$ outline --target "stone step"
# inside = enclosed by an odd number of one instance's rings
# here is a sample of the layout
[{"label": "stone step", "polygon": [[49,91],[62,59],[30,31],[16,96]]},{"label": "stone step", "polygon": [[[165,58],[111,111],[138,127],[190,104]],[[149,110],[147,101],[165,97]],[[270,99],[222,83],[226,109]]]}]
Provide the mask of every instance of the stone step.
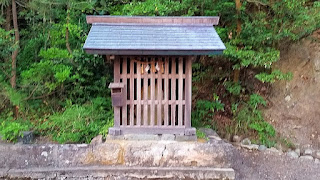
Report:
[{"label": "stone step", "polygon": [[181,179],[218,180],[222,179],[231,180],[235,179],[235,171],[231,168],[221,168],[199,167],[136,167],[114,166],[82,166],[80,167],[54,168],[40,168],[18,169],[0,169],[0,179],[26,179],[24,178],[38,179],[93,179],[97,180],[112,179],[164,179],[168,180]]}]

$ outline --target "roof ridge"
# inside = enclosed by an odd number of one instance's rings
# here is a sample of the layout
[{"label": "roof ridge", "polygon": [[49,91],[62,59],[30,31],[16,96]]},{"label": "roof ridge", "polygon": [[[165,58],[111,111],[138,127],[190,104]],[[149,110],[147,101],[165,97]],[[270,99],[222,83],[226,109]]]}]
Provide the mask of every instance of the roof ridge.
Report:
[{"label": "roof ridge", "polygon": [[89,24],[100,23],[127,23],[132,24],[130,23],[137,24],[161,24],[159,25],[168,24],[185,24],[183,25],[190,24],[194,25],[196,24],[198,25],[203,24],[218,25],[219,21],[219,17],[217,16],[105,16],[93,15],[89,15],[86,17],[88,25]]},{"label": "roof ridge", "polygon": [[182,27],[186,26],[203,27],[211,27],[214,25],[210,24],[160,24],[144,23],[92,23],[92,25],[105,26],[178,26]]}]

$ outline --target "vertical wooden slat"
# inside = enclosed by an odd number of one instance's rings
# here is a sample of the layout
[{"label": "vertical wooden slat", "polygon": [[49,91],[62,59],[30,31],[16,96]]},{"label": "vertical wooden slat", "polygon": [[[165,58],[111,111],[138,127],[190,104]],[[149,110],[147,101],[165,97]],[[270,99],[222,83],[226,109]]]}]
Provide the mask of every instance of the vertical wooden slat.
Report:
[{"label": "vertical wooden slat", "polygon": [[186,60],[186,69],[185,74],[186,72],[185,87],[185,122],[185,126],[186,128],[190,128],[191,126],[191,110],[192,92],[192,58],[190,55]]},{"label": "vertical wooden slat", "polygon": [[[122,71],[122,81],[125,85],[124,93],[126,97],[126,101],[128,99],[127,94],[128,94],[127,91],[128,86],[127,85],[127,57],[125,56],[123,56]],[[122,107],[122,126],[127,126],[127,104],[126,102],[125,106]]]},{"label": "vertical wooden slat", "polygon": [[151,99],[150,97],[151,101],[151,108],[150,113],[151,113],[150,117],[151,121],[151,126],[154,126],[155,124],[155,101],[154,103],[155,97],[155,72],[154,74],[155,66],[155,58],[152,58],[151,65],[151,70],[150,68],[151,76]]},{"label": "vertical wooden slat", "polygon": [[[143,91],[144,104],[143,115],[143,121],[144,121],[143,125],[146,126],[148,125],[148,102],[147,104],[148,100],[148,72],[146,72],[143,68],[144,73],[143,78],[144,76]],[[145,62],[148,62],[148,60],[149,59],[145,58]],[[145,64],[146,66],[146,63]]]},{"label": "vertical wooden slat", "polygon": [[137,66],[137,99],[138,101],[137,106],[136,110],[137,109],[136,117],[137,119],[137,125],[140,126],[141,124],[141,66],[140,59],[138,59]]},{"label": "vertical wooden slat", "polygon": [[179,60],[179,70],[178,87],[178,125],[181,126],[182,126],[183,118],[183,113],[182,115],[183,110],[182,109],[183,93],[183,57],[180,57]]},{"label": "vertical wooden slat", "polygon": [[162,96],[163,98],[162,91],[162,69],[161,71],[163,60],[162,62],[162,58],[159,58],[158,61],[158,65],[160,69],[157,73],[158,73],[157,84],[158,84],[157,89],[158,90],[157,93],[158,104],[157,107],[157,122],[158,124],[156,125],[161,126],[162,124]]},{"label": "vertical wooden slat", "polygon": [[[119,83],[120,81],[120,61],[119,56],[116,56],[115,60],[114,61],[114,81],[115,83]],[[120,127],[120,107],[114,107],[114,127]]]},{"label": "vertical wooden slat", "polygon": [[130,126],[134,126],[134,90],[135,92],[134,87],[134,58],[132,57],[130,57]]},{"label": "vertical wooden slat", "polygon": [[171,125],[174,126],[175,126],[175,121],[176,105],[175,101],[176,99],[176,76],[175,78],[176,72],[176,58],[172,58],[172,65],[171,70],[172,68],[171,72],[172,76],[171,81],[171,98],[172,102],[171,107]]},{"label": "vertical wooden slat", "polygon": [[164,121],[165,121],[164,125],[167,126],[168,126],[169,114],[168,110],[169,98],[168,94],[169,90],[169,57],[165,57],[165,67],[164,65],[165,71],[165,76],[164,83],[165,81],[164,89],[164,93],[165,97],[164,98],[165,102],[164,107]]}]

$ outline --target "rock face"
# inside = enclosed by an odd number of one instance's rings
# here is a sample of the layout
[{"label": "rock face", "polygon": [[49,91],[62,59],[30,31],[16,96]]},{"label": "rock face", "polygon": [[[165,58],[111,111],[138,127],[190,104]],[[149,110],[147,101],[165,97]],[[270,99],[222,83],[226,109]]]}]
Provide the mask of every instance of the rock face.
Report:
[{"label": "rock face", "polygon": [[251,142],[249,138],[246,138],[242,140],[241,143],[243,145],[251,145]]},{"label": "rock face", "polygon": [[299,156],[296,152],[292,151],[289,151],[287,154],[288,157],[295,159],[299,158]]},{"label": "rock face", "polygon": [[34,140],[34,133],[31,131],[23,131],[22,134],[23,136],[19,138],[18,139],[18,143],[21,142],[24,144],[31,144]]},{"label": "rock face", "polygon": [[252,150],[258,150],[259,149],[259,145],[253,144],[247,145],[241,144],[240,146],[247,149]]},{"label": "rock face", "polygon": [[237,135],[234,135],[232,140],[234,141],[232,142],[236,142],[239,143],[241,141],[241,137]]},{"label": "rock face", "polygon": [[103,143],[103,136],[101,135],[99,135],[95,137],[91,140],[90,144],[92,145],[95,145]]},{"label": "rock face", "polygon": [[320,159],[320,151],[318,151],[315,153],[315,157],[319,159]]},{"label": "rock face", "polygon": [[311,156],[313,152],[311,149],[307,149],[304,151],[304,155],[308,155]]},{"label": "rock face", "polygon": [[269,99],[270,108],[265,111],[265,117],[276,129],[282,136],[287,138],[295,144],[300,145],[312,144],[315,149],[320,149],[320,125],[319,121],[320,107],[320,103],[319,99],[320,95],[320,40],[320,30],[318,30],[309,37],[304,39],[297,43],[289,46],[287,44],[281,51],[280,61],[275,64],[273,68],[275,69],[279,69],[284,72],[292,72],[293,76],[292,81],[279,81],[273,84],[270,101]]},{"label": "rock face", "polygon": [[268,148],[264,145],[260,145],[258,149],[260,151],[264,151]]},{"label": "rock face", "polygon": [[304,156],[300,156],[300,158],[298,159],[305,161],[313,161],[314,158],[312,156],[306,155]]},{"label": "rock face", "polygon": [[214,136],[219,137],[219,136],[213,129],[207,128],[200,128],[199,131],[203,132],[207,137],[210,136]]}]

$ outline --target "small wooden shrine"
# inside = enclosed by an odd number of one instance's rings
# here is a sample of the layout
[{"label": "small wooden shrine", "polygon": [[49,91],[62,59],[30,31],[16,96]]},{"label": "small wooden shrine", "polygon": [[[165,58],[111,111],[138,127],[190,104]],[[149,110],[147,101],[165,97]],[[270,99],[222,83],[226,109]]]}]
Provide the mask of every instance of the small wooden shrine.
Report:
[{"label": "small wooden shrine", "polygon": [[166,134],[195,135],[195,130],[191,125],[192,80],[192,62],[195,57],[199,55],[208,55],[221,54],[225,48],[223,43],[216,32],[213,26],[218,24],[219,17],[135,17],[113,16],[87,16],[87,23],[92,24],[90,32],[84,45],[84,49],[87,53],[107,55],[107,58],[113,59],[114,65],[114,82],[109,85],[111,89],[112,104],[114,107],[114,127],[109,129],[109,134],[115,135],[128,134]]}]

